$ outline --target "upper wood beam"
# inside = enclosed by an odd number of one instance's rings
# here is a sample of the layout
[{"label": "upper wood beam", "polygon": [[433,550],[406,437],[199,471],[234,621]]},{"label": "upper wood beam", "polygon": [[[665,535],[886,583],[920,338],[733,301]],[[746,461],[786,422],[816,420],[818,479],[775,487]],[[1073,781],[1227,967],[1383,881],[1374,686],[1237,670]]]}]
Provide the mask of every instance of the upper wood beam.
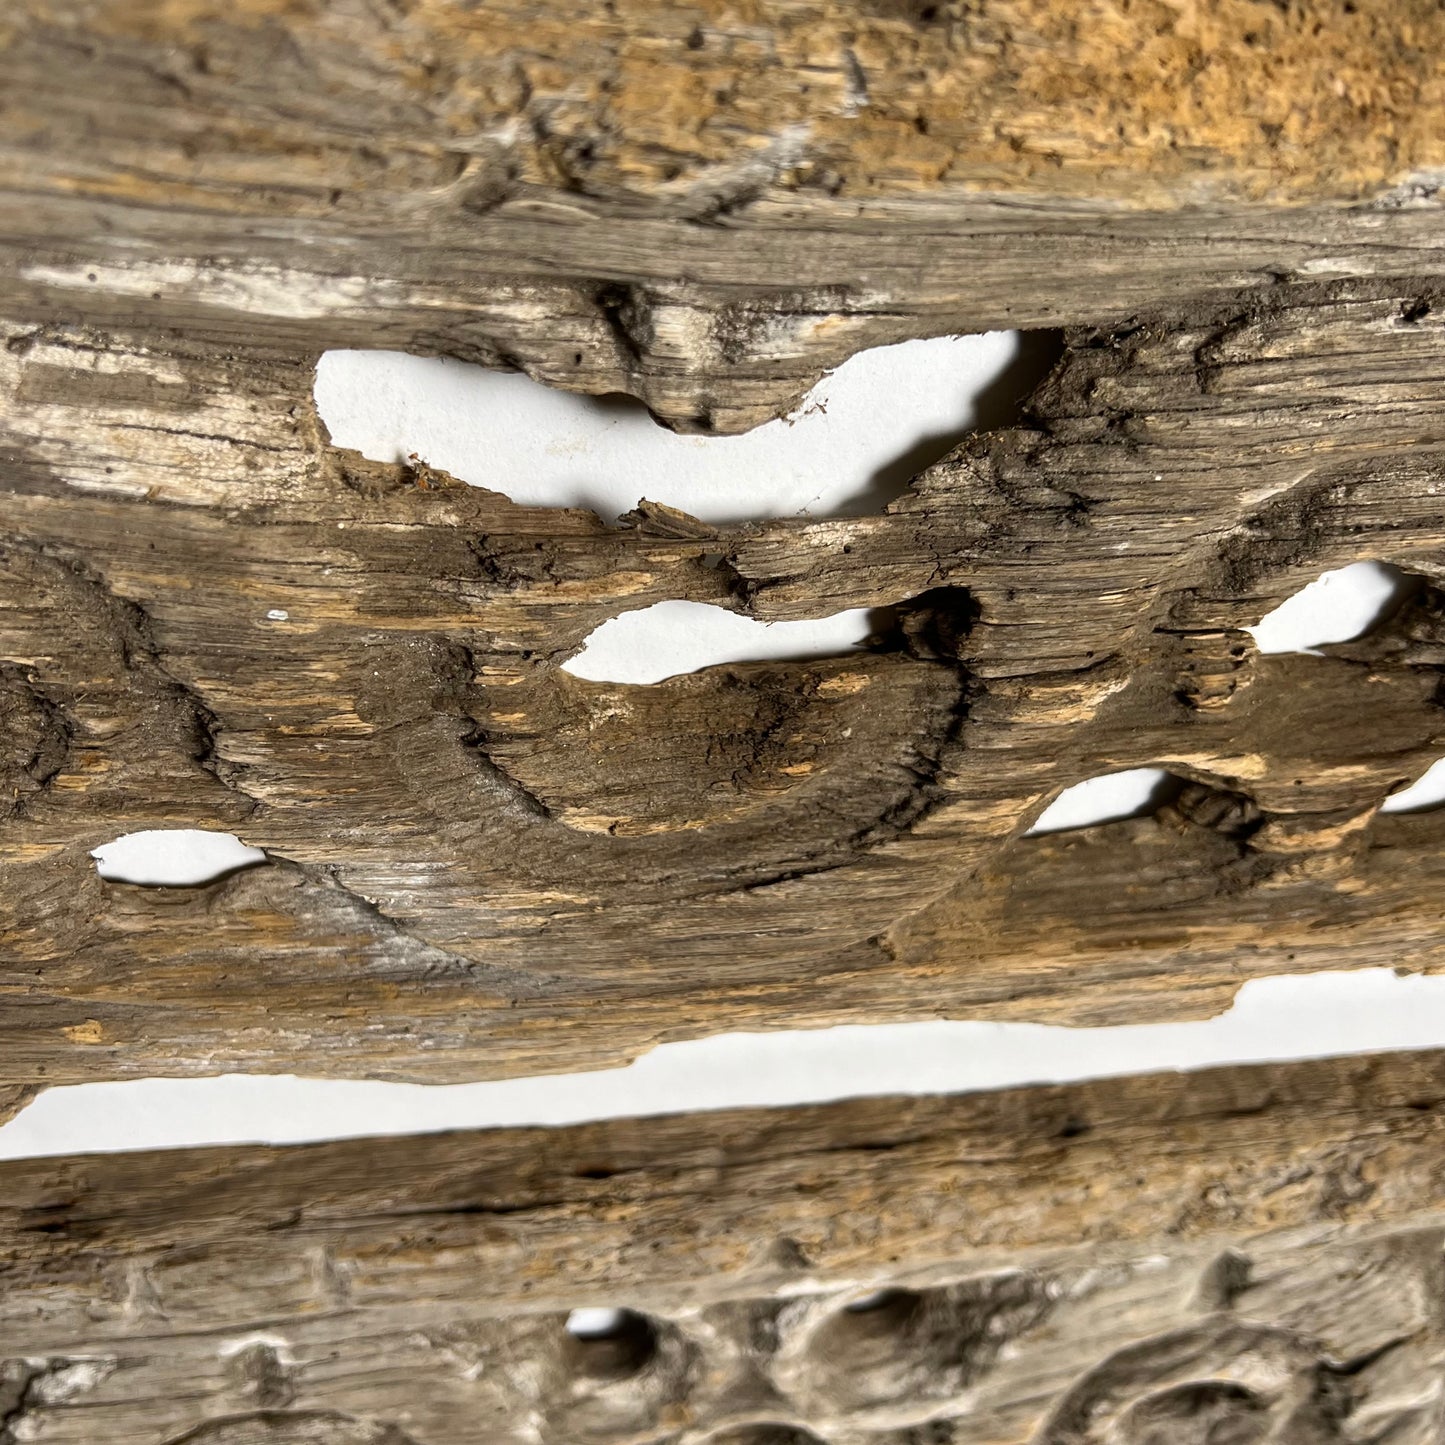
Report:
[{"label": "upper wood beam", "polygon": [[1436,273],[1442,266],[1436,193],[1445,162],[1445,19],[1427,0],[1358,5],[1331,0],[1149,0],[1145,3],[926,0],[576,3],[327,0],[23,1],[0,19],[0,85],[8,99],[0,140],[0,284],[25,318],[184,328],[242,341],[264,335],[303,345],[389,345],[465,355],[590,392],[633,391],[673,426],[732,432],[785,409],[819,372],[861,347],[917,334],[1117,319],[1164,302],[1334,275]]}]

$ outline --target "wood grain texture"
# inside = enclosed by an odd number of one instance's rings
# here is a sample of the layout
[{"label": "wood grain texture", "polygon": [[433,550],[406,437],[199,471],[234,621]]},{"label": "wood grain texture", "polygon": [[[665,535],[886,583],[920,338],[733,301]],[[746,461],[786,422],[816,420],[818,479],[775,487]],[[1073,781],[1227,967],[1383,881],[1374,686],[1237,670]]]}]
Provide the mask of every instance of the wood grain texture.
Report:
[{"label": "wood grain texture", "polygon": [[[0,1119],[52,1082],[241,1069],[442,1081],[616,1063],[663,1040],[726,1030],[952,1015],[1116,1022],[1207,1014],[1251,976],[1366,963],[1442,967],[1440,815],[1381,816],[1380,802],[1444,753],[1445,302],[1439,213],[1445,12],[1423,0],[917,3],[357,0],[15,0],[0,22]],[[1434,1445],[1445,1433],[1439,1058],[1392,1056],[1000,1093],[374,1142],[0,1164],[0,1445]],[[716,528],[645,500],[616,528],[585,512],[525,508],[426,468],[377,465],[331,446],[310,394],[326,346],[388,346],[460,356],[589,393],[630,392],[678,430],[736,432],[785,411],[819,373],[865,345],[1015,324],[1067,327],[1056,366],[1010,427],[971,437],[880,513]],[[879,608],[869,650],[816,662],[728,665],[643,688],[581,681],[559,667],[609,617],[674,597],[770,620]],[[1324,569],[1369,556],[1415,576],[1411,599],[1367,637],[1308,656],[1261,657],[1245,629]],[[194,890],[103,882],[88,852],[123,832],[188,826],[238,832],[269,861]],[[1156,763],[1181,784],[1156,816],[1050,838],[1026,834],[1047,801],[1080,778]],[[633,1310],[607,1340],[570,1337],[566,1311],[587,1303]]]},{"label": "wood grain texture", "polygon": [[[445,1080],[615,1063],[669,1037],[849,1020],[967,1015],[1116,1023],[1211,1013],[1249,976],[1365,964],[1440,967],[1439,814],[1379,815],[1380,802],[1445,752],[1440,693],[1445,326],[1434,288],[1347,281],[1069,333],[1061,360],[1014,428],[970,438],[878,515],[714,529],[646,504],[621,528],[331,449],[309,399],[310,362],[148,335],[12,325],[0,372],[8,396],[0,640],[5,818],[0,1077],[21,1084],[238,1068]],[[817,662],[728,665],[644,687],[585,682],[558,668],[606,618],[668,597],[708,601],[763,619],[894,608],[874,649]],[[1369,637],[1312,655],[1260,656],[1244,629],[1325,569],[1373,556],[1421,578],[1412,601]],[[154,889],[101,881],[87,853],[122,832],[183,825],[236,831],[271,861],[200,889]],[[1023,836],[1050,797],[1084,777],[1151,763],[1170,767],[1188,786],[1155,817],[1054,836]]]},{"label": "wood grain texture", "polygon": [[1130,5],[1042,0],[749,0],[611,0],[603,5],[531,0],[233,0],[12,0],[1,17],[0,278],[20,319],[172,328],[243,341],[260,329],[301,349],[350,344],[437,351],[524,369],[558,386],[635,393],[678,428],[736,432],[784,410],[820,372],[861,347],[921,334],[1122,320],[1141,308],[1336,275],[1410,276],[1442,269],[1437,187],[1445,166],[1445,22],[1430,0],[1138,0]]},{"label": "wood grain texture", "polygon": [[[1442,1431],[1442,1181],[1445,1069],[1438,1056],[1398,1055],[1233,1069],[951,1098],[917,1098],[405,1139],[44,1160],[0,1165],[0,1362],[1,1438],[54,1445],[205,1443],[209,1445],[511,1445],[515,1442],[831,1442],[835,1445],[1072,1445],[1118,1442],[1432,1445]],[[625,1305],[637,1318],[611,1339],[580,1342],[563,1329],[570,1308]],[[895,1291],[856,1313],[846,1307],[882,1287]]]}]

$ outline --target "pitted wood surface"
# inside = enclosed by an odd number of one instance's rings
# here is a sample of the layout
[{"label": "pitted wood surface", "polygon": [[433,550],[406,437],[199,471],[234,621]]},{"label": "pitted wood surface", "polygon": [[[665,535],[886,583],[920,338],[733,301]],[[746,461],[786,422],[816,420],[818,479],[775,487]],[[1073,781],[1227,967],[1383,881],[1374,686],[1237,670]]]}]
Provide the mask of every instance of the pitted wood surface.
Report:
[{"label": "pitted wood surface", "polygon": [[[7,1261],[0,1328],[0,1438],[56,1445],[296,1445],[484,1445],[821,1441],[834,1445],[1071,1445],[1116,1442],[1434,1445],[1442,1428],[1442,1131],[1445,1079],[1438,1056],[1399,1055],[1234,1069],[950,1098],[901,1099],[420,1138],[44,1160],[0,1165],[0,1249]],[[610,1338],[584,1342],[566,1333],[567,1311],[587,1304],[635,1312]]]},{"label": "pitted wood surface", "polygon": [[[938,1015],[1117,1022],[1209,1014],[1249,976],[1354,965],[1441,966],[1439,814],[1379,815],[1383,799],[1445,754],[1440,692],[1445,331],[1433,286],[1344,282],[1069,334],[1062,359],[1014,428],[970,438],[882,513],[714,529],[645,505],[621,528],[330,449],[310,402],[311,365],[290,357],[71,328],[12,326],[2,360],[7,456],[0,646],[5,817],[0,1076],[17,1084],[233,1068],[450,1080],[616,1063],[662,1040],[720,1031]],[[894,608],[874,649],[818,662],[726,665],[647,687],[583,682],[558,668],[606,618],[669,597],[713,602],[765,619]],[[1392,562],[1423,579],[1412,601],[1371,636],[1312,655],[1259,656],[1245,628],[1326,569],[1365,557]],[[123,832],[185,826],[235,831],[272,861],[200,889],[153,889],[101,881],[87,853]],[[1021,836],[1053,795],[1087,776],[1157,763],[1189,784],[1158,816],[1051,837]]]}]

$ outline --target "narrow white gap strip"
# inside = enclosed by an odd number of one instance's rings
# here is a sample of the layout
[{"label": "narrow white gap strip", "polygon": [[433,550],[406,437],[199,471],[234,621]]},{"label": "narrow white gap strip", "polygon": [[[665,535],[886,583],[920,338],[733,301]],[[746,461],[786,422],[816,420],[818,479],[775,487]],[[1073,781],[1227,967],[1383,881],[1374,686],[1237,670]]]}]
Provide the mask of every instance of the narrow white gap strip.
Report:
[{"label": "narrow white gap strip", "polygon": [[563,665],[562,670],[582,678],[602,682],[648,684],[722,663],[770,660],[796,660],[837,655],[861,647],[875,628],[870,609],[853,609],[820,619],[763,623],[711,604],[668,600],[609,619],[590,634],[582,650]]},{"label": "narrow white gap strip", "polygon": [[153,886],[198,886],[237,870],[266,862],[263,850],[248,846],[231,833],[192,829],[169,830],[144,830],[124,835],[91,851],[101,878],[111,881]]},{"label": "narrow white gap strip", "polygon": [[851,514],[880,510],[909,477],[896,475],[901,463],[910,476],[948,450],[977,424],[979,409],[1020,353],[1018,332],[909,341],[859,353],[822,379],[792,415],[739,436],[679,436],[663,428],[631,398],[589,398],[545,386],[527,377],[449,360],[373,351],[331,351],[317,365],[315,402],[334,443],[381,462],[404,462],[413,454],[435,467],[529,506],[591,508],[608,521],[630,510],[643,498],[671,505],[712,523],[736,523],[770,516]]},{"label": "narrow white gap strip", "polygon": [[1175,783],[1173,776],[1164,769],[1150,767],[1125,770],[1088,779],[1066,789],[1042,813],[1025,835],[1030,836],[1076,829],[1149,814],[1157,810]]},{"label": "narrow white gap strip", "polygon": [[1323,574],[1265,616],[1250,631],[1261,654],[1312,653],[1322,646],[1359,639],[1391,614],[1418,584],[1420,579],[1389,564],[1363,560]]},{"label": "narrow white gap strip", "polygon": [[1387,968],[1246,981],[1230,1011],[1208,1021],[1085,1029],[1031,1024],[941,1021],[758,1034],[735,1034],[662,1045],[624,1069],[449,1086],[251,1076],[103,1083],[53,1088],[0,1130],[0,1159],[253,1142],[283,1143],[517,1125],[561,1125],[607,1118],[735,1107],[791,1105],[870,1095],[948,1093],[1250,1062],[1329,1056],[1371,1051],[1445,1047],[1445,977],[1399,976]]}]

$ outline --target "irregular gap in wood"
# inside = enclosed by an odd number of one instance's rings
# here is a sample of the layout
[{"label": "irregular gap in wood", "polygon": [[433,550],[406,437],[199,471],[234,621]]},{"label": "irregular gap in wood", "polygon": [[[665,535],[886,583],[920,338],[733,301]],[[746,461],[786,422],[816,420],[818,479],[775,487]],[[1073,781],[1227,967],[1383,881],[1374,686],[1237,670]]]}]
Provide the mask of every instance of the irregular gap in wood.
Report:
[{"label": "irregular gap in wood", "polygon": [[1060,332],[996,333],[912,341],[857,353],[823,378],[789,415],[739,436],[678,436],[659,427],[640,404],[627,397],[580,397],[548,388],[531,379],[452,361],[387,353],[327,352],[317,364],[316,407],[333,443],[377,461],[413,465],[424,484],[425,470],[433,468],[533,507],[587,507],[609,524],[646,500],[718,526],[784,516],[839,517],[874,514],[904,494],[916,476],[973,434],[1019,424],[1021,403],[1043,382],[1064,351]]},{"label": "irregular gap in wood", "polygon": [[1071,830],[1153,815],[1167,803],[1175,801],[1186,787],[1186,780],[1162,768],[1136,768],[1084,780],[1065,789],[1051,802],[1025,832],[1026,837]]},{"label": "irregular gap in wood", "polygon": [[568,1370],[576,1376],[593,1379],[624,1380],[656,1365],[661,1352],[657,1326],[645,1315],[634,1310],[595,1306],[571,1311],[566,1318],[565,1329],[568,1336],[564,1357]]},{"label": "irregular gap in wood", "polygon": [[586,637],[582,649],[560,665],[563,672],[594,682],[647,685],[728,663],[801,662],[842,656],[881,641],[895,630],[894,613],[889,608],[853,609],[824,618],[761,622],[712,604],[669,600],[610,618]]},{"label": "irregular gap in wood", "polygon": [[1445,803],[1445,758],[1435,762],[1417,779],[1406,787],[1386,798],[1381,807],[1381,813],[1406,813],[1430,811]]},{"label": "irregular gap in wood", "polygon": [[1261,654],[1316,653],[1324,646],[1363,639],[1384,624],[1425,588],[1427,579],[1389,564],[1363,560],[1327,572],[1263,617],[1259,623],[1247,629]]},{"label": "irregular gap in wood", "polygon": [[566,1322],[566,1330],[576,1338],[606,1338],[620,1333],[628,1323],[628,1311],[614,1307],[590,1307],[569,1312]]},{"label": "irregular gap in wood", "polygon": [[[1167,1068],[1198,1070],[1230,1064],[1445,1046],[1445,979],[1398,975],[1386,967],[1355,972],[1248,981],[1223,1013],[1187,1022],[1089,1029],[1029,1024],[933,1021],[910,1024],[853,1024],[833,1029],[722,1036],[660,1045],[625,1069],[443,1087],[261,1075],[140,1080],[52,1089],[0,1132],[0,1159],[256,1142],[286,1144],[363,1135],[403,1135],[461,1128],[561,1125],[666,1112],[807,1104],[893,1093],[955,1093],[1123,1076]],[[1180,1014],[1198,1007],[1186,994],[1174,1002]]]},{"label": "irregular gap in wood", "polygon": [[247,845],[233,834],[195,829],[151,829],[127,833],[90,851],[99,877],[106,881],[153,887],[195,887],[217,882],[243,870],[268,862],[264,851]]}]

